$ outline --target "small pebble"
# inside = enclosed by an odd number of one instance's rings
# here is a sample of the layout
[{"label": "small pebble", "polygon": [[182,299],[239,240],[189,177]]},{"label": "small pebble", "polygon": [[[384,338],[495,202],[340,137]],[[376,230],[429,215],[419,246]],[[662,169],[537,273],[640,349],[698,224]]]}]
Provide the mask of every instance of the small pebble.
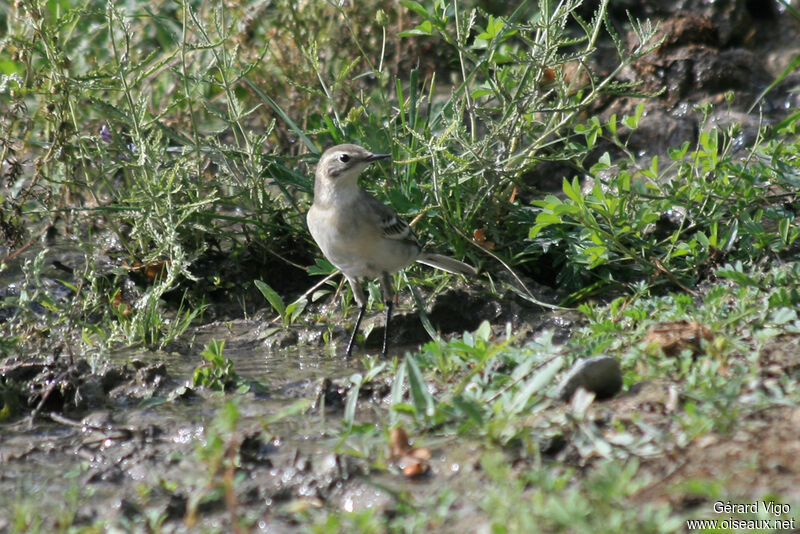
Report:
[{"label": "small pebble", "polygon": [[595,393],[598,399],[610,398],[620,391],[622,384],[622,373],[618,360],[608,356],[597,356],[590,358],[576,361],[572,368],[563,379],[557,390],[557,397],[564,401],[569,401],[577,388],[582,387],[587,390]]}]

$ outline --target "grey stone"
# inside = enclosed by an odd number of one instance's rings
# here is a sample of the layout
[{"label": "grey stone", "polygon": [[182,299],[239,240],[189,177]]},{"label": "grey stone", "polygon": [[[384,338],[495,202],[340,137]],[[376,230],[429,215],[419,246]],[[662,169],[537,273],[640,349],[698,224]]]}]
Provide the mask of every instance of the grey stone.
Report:
[{"label": "grey stone", "polygon": [[594,393],[598,399],[609,398],[619,392],[622,386],[622,372],[618,361],[611,357],[603,355],[577,361],[558,386],[557,397],[568,402],[578,387],[582,387],[587,390]]}]

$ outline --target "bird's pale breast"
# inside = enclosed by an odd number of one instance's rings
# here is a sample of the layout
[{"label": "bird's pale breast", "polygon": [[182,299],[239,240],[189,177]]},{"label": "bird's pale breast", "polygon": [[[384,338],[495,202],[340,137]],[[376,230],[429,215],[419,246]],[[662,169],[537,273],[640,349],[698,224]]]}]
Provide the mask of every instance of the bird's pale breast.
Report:
[{"label": "bird's pale breast", "polygon": [[384,272],[395,272],[411,264],[418,255],[419,247],[413,243],[383,238],[379,225],[372,223],[368,217],[353,216],[362,206],[352,205],[347,209],[334,210],[321,208],[315,204],[308,213],[307,220],[310,232],[325,256],[331,263],[348,275],[356,277],[378,277]]}]

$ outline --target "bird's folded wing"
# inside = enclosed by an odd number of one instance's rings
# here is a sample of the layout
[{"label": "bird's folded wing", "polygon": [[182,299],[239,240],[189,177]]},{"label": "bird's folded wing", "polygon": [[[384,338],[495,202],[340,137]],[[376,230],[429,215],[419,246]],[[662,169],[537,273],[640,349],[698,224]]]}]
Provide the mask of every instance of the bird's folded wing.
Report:
[{"label": "bird's folded wing", "polygon": [[384,238],[401,241],[407,241],[419,244],[416,236],[410,226],[395,213],[391,208],[384,204],[368,193],[363,192],[362,202],[366,203],[370,211],[374,214],[376,222],[379,226]]}]

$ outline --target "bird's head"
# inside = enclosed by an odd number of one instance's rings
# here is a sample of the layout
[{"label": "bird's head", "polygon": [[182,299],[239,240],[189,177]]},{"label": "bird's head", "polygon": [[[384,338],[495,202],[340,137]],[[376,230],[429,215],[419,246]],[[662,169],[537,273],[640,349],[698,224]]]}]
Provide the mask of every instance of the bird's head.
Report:
[{"label": "bird's head", "polygon": [[340,184],[347,183],[355,184],[360,173],[371,163],[377,160],[389,158],[391,154],[375,154],[360,146],[352,144],[340,144],[326,150],[322,155],[317,165],[316,172],[317,179]]}]

